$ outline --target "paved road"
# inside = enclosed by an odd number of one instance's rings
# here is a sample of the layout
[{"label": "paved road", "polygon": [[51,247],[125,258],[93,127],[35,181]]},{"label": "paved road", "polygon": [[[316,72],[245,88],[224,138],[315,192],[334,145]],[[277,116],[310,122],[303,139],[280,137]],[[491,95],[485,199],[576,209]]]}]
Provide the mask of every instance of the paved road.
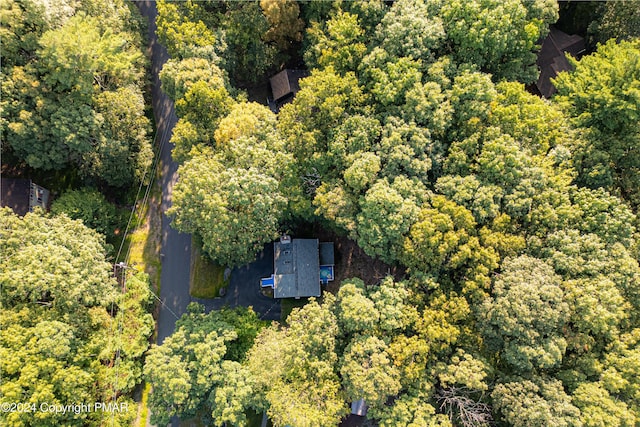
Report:
[{"label": "paved road", "polygon": [[[171,203],[172,190],[177,178],[177,165],[171,158],[172,145],[169,141],[177,120],[173,103],[160,89],[159,73],[163,65],[169,58],[165,47],[159,44],[155,33],[156,29],[155,20],[157,13],[155,1],[149,0],[134,0],[142,14],[149,22],[148,35],[151,58],[152,101],[157,133],[156,143],[161,150],[162,221],[162,268],[160,297],[163,302],[159,312],[158,323],[157,343],[161,344],[175,329],[175,322],[186,310],[186,306],[193,300],[189,294],[191,235],[180,233],[170,227],[170,219],[165,214]],[[280,319],[280,303],[260,294],[257,278],[271,275],[273,254],[271,245],[267,245],[255,263],[233,270],[225,297],[212,300],[197,300],[205,305],[207,310],[218,309],[224,306],[253,306],[263,319]],[[180,426],[180,421],[175,416],[171,421],[170,426]],[[148,419],[146,427],[151,427]]]},{"label": "paved road", "polygon": [[165,47],[159,44],[155,32],[156,28],[155,21],[157,13],[155,1],[135,1],[141,12],[149,20],[149,39],[151,55],[152,100],[157,132],[156,144],[161,148],[161,166],[162,210],[163,214],[162,223],[162,254],[163,252],[160,299],[165,303],[161,306],[158,321],[157,343],[161,344],[174,330],[176,318],[182,315],[190,301],[189,288],[191,235],[180,233],[170,227],[171,220],[165,214],[166,210],[170,207],[172,190],[177,178],[177,165],[171,158],[171,151],[174,145],[169,142],[173,128],[177,120],[173,103],[160,89],[159,73],[163,65],[169,58]]},{"label": "paved road", "polygon": [[162,262],[161,291],[160,297],[164,303],[161,307],[158,320],[158,330],[157,341],[160,345],[175,329],[175,321],[184,313],[189,302],[196,301],[205,305],[207,311],[223,307],[252,306],[262,319],[280,320],[280,302],[261,295],[259,287],[259,278],[268,276],[272,273],[273,261],[272,245],[266,245],[254,263],[234,269],[230,278],[230,284],[224,297],[211,300],[202,300],[189,297],[189,290],[191,236],[178,232],[170,227],[170,219],[164,213],[170,207],[172,190],[177,178],[177,164],[171,159],[171,151],[174,145],[169,142],[173,128],[177,120],[173,103],[160,89],[159,73],[163,65],[169,58],[165,47],[159,44],[155,32],[156,28],[155,21],[157,13],[155,1],[139,0],[135,2],[142,13],[149,21],[149,38],[152,68],[152,101],[158,136],[156,142],[161,149],[162,169],[161,181],[163,218],[162,223],[162,252],[164,256]]}]

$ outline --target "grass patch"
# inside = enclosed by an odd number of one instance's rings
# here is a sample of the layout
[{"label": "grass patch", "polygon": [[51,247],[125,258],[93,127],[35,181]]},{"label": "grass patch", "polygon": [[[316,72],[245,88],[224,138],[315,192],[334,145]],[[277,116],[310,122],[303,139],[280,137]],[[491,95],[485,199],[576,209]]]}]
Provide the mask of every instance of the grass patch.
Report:
[{"label": "grass patch", "polygon": [[132,222],[131,227],[136,227],[133,232],[130,232],[126,238],[120,256],[115,262],[125,261],[130,266],[138,270],[146,272],[149,276],[154,290],[158,294],[160,285],[161,267],[160,251],[161,247],[161,227],[160,204],[161,194],[159,194],[159,186],[156,180],[153,185],[151,196],[149,199],[149,205],[145,206],[140,206],[136,216]]},{"label": "grass patch", "polygon": [[190,295],[197,298],[209,299],[220,296],[220,290],[228,285],[228,280],[224,281],[224,275],[225,267],[220,266],[210,260],[203,252],[201,238],[192,235],[191,256],[190,281]]},{"label": "grass patch", "polygon": [[294,308],[300,308],[307,304],[308,300],[307,298],[296,299],[294,298],[282,298],[281,301],[281,321],[285,323],[287,318],[290,314]]},{"label": "grass patch", "polygon": [[147,405],[149,395],[151,391],[151,387],[150,383],[145,383],[142,391],[141,400],[139,404],[138,416],[136,425],[139,427],[146,427],[149,415],[149,409]]}]

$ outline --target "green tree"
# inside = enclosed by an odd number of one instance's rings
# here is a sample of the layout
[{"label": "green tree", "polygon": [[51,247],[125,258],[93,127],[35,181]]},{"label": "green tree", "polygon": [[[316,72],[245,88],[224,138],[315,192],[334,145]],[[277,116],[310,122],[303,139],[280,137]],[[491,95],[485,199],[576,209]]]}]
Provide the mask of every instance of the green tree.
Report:
[{"label": "green tree", "polygon": [[591,187],[617,187],[625,197],[635,205],[640,203],[637,191],[639,185],[637,172],[640,165],[640,134],[637,124],[640,118],[638,111],[640,104],[637,94],[640,78],[640,43],[636,40],[617,43],[613,40],[599,46],[595,53],[585,56],[580,62],[572,60],[576,70],[571,72],[561,73],[554,81],[559,94],[553,99],[567,110],[574,120],[575,124],[587,130],[587,139],[576,147],[576,164],[580,174],[579,183]]},{"label": "green tree", "polygon": [[538,369],[550,369],[559,364],[562,360],[567,344],[562,334],[569,308],[564,297],[559,278],[550,266],[539,260],[526,256],[504,261],[500,277],[494,282],[493,297],[486,301],[482,308],[486,325],[484,334],[488,340],[488,345],[500,352],[500,357],[517,372],[523,373]]},{"label": "green tree", "polygon": [[487,119],[490,125],[499,127],[503,133],[507,134],[518,140],[523,147],[533,154],[540,155],[546,154],[551,150],[557,150],[564,146],[569,146],[574,141],[580,138],[571,128],[570,123],[564,111],[556,104],[551,104],[543,99],[527,92],[524,84],[503,81],[495,85],[497,94],[495,103],[491,104],[491,112]]},{"label": "green tree", "polygon": [[217,426],[229,425],[238,426],[246,425],[247,420],[246,415],[247,410],[254,398],[253,394],[254,392],[250,374],[247,368],[239,363],[234,361],[225,360],[220,364],[225,376],[224,382],[216,387],[209,396],[208,403],[212,410],[211,415],[213,420],[213,424]]},{"label": "green tree", "polygon": [[217,127],[221,120],[230,110],[234,102],[231,96],[231,88],[226,73],[211,60],[197,57],[191,57],[181,60],[170,59],[163,67],[160,73],[163,91],[175,101],[176,113],[179,119],[174,128],[171,141],[175,146],[172,152],[173,159],[181,163],[192,157],[191,150],[199,146],[203,147],[215,145],[213,139],[213,130]]},{"label": "green tree", "polygon": [[72,18],[59,29],[49,31],[43,34],[40,40],[41,49],[39,50],[40,64],[46,71],[44,81],[52,87],[61,91],[72,89],[82,95],[91,95],[95,84],[102,90],[109,89],[137,82],[141,77],[140,62],[143,56],[127,39],[126,33],[114,33],[109,30],[100,31],[97,19],[83,14],[78,14]]},{"label": "green tree", "polygon": [[[298,161],[301,175],[309,175],[315,171],[323,176],[328,172],[330,168],[325,155],[332,131],[342,124],[349,116],[362,112],[366,97],[361,88],[354,73],[348,72],[343,76],[339,75],[333,67],[313,71],[310,76],[300,81],[301,90],[297,93],[292,103],[286,105],[279,111],[277,128],[289,143],[290,150]],[[309,114],[310,110],[314,110],[314,114]]]},{"label": "green tree", "polygon": [[[97,117],[90,104],[90,99],[78,100],[76,96],[68,93],[57,94],[41,83],[32,67],[16,67],[11,70],[10,78],[3,82],[3,88],[7,97],[3,108],[6,113],[4,120],[7,144],[19,158],[24,159],[32,168],[48,170],[60,169],[70,164],[79,164],[83,154],[91,150],[93,137],[100,134]],[[64,110],[59,108],[59,102],[68,106]]]},{"label": "green tree", "polygon": [[[215,130],[214,135],[216,146],[221,149],[235,150],[235,141],[244,138],[254,137],[261,141],[265,141],[269,139],[273,136],[276,123],[276,117],[266,106],[253,102],[249,103],[243,102],[234,103],[228,114],[221,119]],[[282,145],[269,148],[281,149]],[[271,143],[275,143],[272,138]],[[244,149],[245,147],[237,147]]]},{"label": "green tree", "polygon": [[358,16],[361,27],[365,30],[365,34],[368,36],[372,35],[376,27],[388,11],[388,7],[382,0],[364,0],[356,2],[342,2],[341,5],[342,10]]},{"label": "green tree", "polygon": [[595,33],[595,36],[599,42],[604,43],[613,38],[620,40],[624,39],[628,40],[640,36],[640,9],[637,0],[624,0],[613,2],[607,2],[601,5],[601,15],[593,22],[588,27],[589,33]]},{"label": "green tree", "polygon": [[211,144],[211,129],[215,129],[221,118],[225,116],[229,111],[233,102],[227,90],[224,86],[213,86],[204,80],[199,80],[191,85],[183,97],[179,99],[175,102],[176,113],[180,118],[180,122],[192,126],[199,137],[196,141],[189,140],[183,137],[179,139],[172,137],[172,141],[176,142],[176,148],[173,153],[174,158],[181,160],[187,156],[178,154],[184,152],[189,153],[188,149],[196,145],[200,142]]},{"label": "green tree", "polygon": [[276,52],[276,47],[264,41],[265,36],[269,30],[269,24],[262,10],[258,1],[249,1],[245,2],[228,2],[228,9],[222,22],[227,48],[225,52],[226,68],[229,74],[236,84],[255,84],[263,79],[269,71],[275,68]]},{"label": "green tree", "polygon": [[396,114],[398,109],[393,107],[403,105],[408,91],[415,87],[422,80],[421,63],[410,58],[393,59],[386,51],[378,47],[368,54],[360,64],[361,78],[373,96],[381,116],[386,116]]},{"label": "green tree", "polygon": [[344,387],[348,398],[353,401],[364,399],[369,406],[379,407],[385,403],[388,397],[396,395],[400,391],[399,372],[393,363],[387,352],[387,345],[381,340],[373,335],[368,337],[357,337],[352,340],[345,350],[340,370]]},{"label": "green tree", "polygon": [[604,358],[604,369],[602,373],[602,383],[607,391],[612,395],[625,402],[635,416],[636,420],[640,419],[640,408],[637,403],[640,396],[640,382],[635,374],[640,366],[639,360],[640,350],[640,328],[636,327],[627,333],[621,335],[618,340],[611,343],[607,349],[607,353]]},{"label": "green tree", "polygon": [[395,400],[392,405],[377,410],[374,408],[371,409],[375,418],[379,420],[380,427],[391,427],[401,425],[409,427],[451,427],[452,425],[444,414],[436,414],[436,409],[431,404],[427,403],[428,398],[419,392],[415,394],[405,394]]},{"label": "green tree", "polygon": [[576,390],[573,395],[573,402],[581,411],[580,417],[585,427],[608,426],[623,427],[635,425],[636,418],[632,412],[628,409],[626,404],[615,399],[598,383],[582,383]]},{"label": "green tree", "polygon": [[215,46],[218,39],[205,23],[197,17],[203,13],[198,2],[192,2],[184,8],[179,3],[163,0],[159,0],[156,4],[158,14],[156,20],[158,38],[161,44],[166,47],[169,54],[172,58],[179,59],[194,57],[202,57],[211,60],[217,57]]},{"label": "green tree", "polygon": [[[0,211],[0,226],[3,236],[0,246],[3,255],[0,265],[1,300],[3,311],[0,327],[0,372],[4,381],[0,387],[2,403],[18,401],[35,405],[36,410],[25,412],[3,412],[0,421],[9,426],[33,425],[52,426],[56,425],[101,426],[100,416],[94,413],[69,411],[65,413],[39,411],[39,404],[68,405],[83,402],[108,401],[117,395],[119,401],[134,403],[123,395],[139,383],[139,368],[136,360],[146,349],[148,337],[152,329],[152,318],[144,312],[144,291],[149,295],[146,281],[132,282],[131,292],[142,294],[141,298],[117,293],[112,264],[107,262],[103,236],[66,216],[47,217],[38,212],[26,214],[22,219],[5,209]],[[130,425],[133,415],[130,411],[113,417],[114,425]],[[122,334],[116,332],[121,321],[125,321],[135,329],[124,328]]]},{"label": "green tree", "polygon": [[[471,311],[468,301],[464,297],[457,295],[454,291],[448,294],[441,291],[436,291],[431,295],[424,308],[421,310],[420,317],[416,323],[416,330],[419,336],[429,344],[431,352],[435,355],[444,357],[449,354],[456,344],[462,340],[466,321]],[[432,280],[427,280],[429,287],[436,287]],[[413,279],[420,284],[421,280]]]},{"label": "green tree", "polygon": [[302,32],[304,28],[304,23],[299,16],[300,10],[298,3],[292,0],[261,0],[260,5],[267,20],[269,27],[264,36],[264,41],[274,43],[280,51],[285,51],[290,48],[293,43],[302,41]]},{"label": "green tree", "polygon": [[238,364],[244,357],[247,349],[252,343],[263,324],[251,309],[240,308],[233,310],[224,309],[205,314],[203,305],[190,304],[186,313],[176,324],[176,331],[159,346],[153,346],[146,358],[144,371],[145,377],[151,384],[153,388],[149,401],[153,423],[166,423],[175,415],[188,418],[198,414],[202,419],[211,421],[215,417],[215,425],[221,425],[226,421],[240,426],[243,421],[242,409],[226,407],[227,399],[243,408],[244,402],[252,393],[252,387],[244,370]]},{"label": "green tree", "polygon": [[360,27],[357,16],[346,12],[339,12],[326,23],[326,30],[316,21],[307,31],[307,36],[310,44],[304,55],[306,64],[311,67],[321,69],[330,66],[341,75],[350,71],[355,71],[366,51],[364,40],[364,30]]},{"label": "green tree", "polygon": [[420,212],[419,219],[411,228],[411,232],[405,240],[403,260],[403,264],[411,268],[436,271],[442,267],[447,268],[448,260],[458,251],[458,247],[467,243],[475,227],[475,223],[470,212],[441,196],[434,196],[431,201],[432,207],[423,207]]},{"label": "green tree", "polygon": [[[400,253],[404,237],[409,231],[411,226],[418,218],[419,206],[424,196],[418,184],[400,176],[391,183],[385,178],[377,181],[359,201],[360,211],[356,216],[357,236],[357,242],[369,256],[376,256],[388,262],[394,262]],[[416,196],[412,194],[415,190]]]},{"label": "green tree", "polygon": [[433,6],[422,0],[400,0],[395,2],[382,19],[380,24],[377,28],[375,36],[380,47],[391,56],[396,58],[407,57],[417,60],[421,60],[424,66],[434,60],[445,36],[442,20],[434,13]]},{"label": "green tree", "polygon": [[[469,1],[452,0],[443,2],[439,14],[443,22],[450,51],[458,63],[471,63],[490,73],[498,80],[517,80],[527,84],[536,80],[538,72],[535,63],[536,42],[546,34],[548,25],[557,19],[557,9],[550,12],[549,7],[526,7],[524,2],[517,0],[502,2],[491,0],[479,0]],[[543,0],[529,3],[547,6],[552,4]]]},{"label": "green tree", "polygon": [[175,187],[173,203],[170,214],[175,215],[175,226],[182,231],[198,233],[203,239],[204,248],[213,259],[220,263],[230,265],[241,265],[251,261],[264,244],[277,237],[279,224],[288,214],[287,204],[296,200],[295,180],[292,174],[292,157],[286,151],[284,142],[275,128],[275,116],[266,107],[253,103],[239,103],[234,106],[229,115],[220,121],[220,127],[213,133],[218,146],[215,154],[211,148],[201,147],[189,155],[193,157],[179,168],[179,180]]},{"label": "green tree", "polygon": [[552,425],[564,427],[579,427],[583,425],[580,419],[580,410],[571,403],[571,398],[564,391],[561,383],[556,380],[539,378],[535,381],[527,380],[520,380],[501,383],[497,385],[491,395],[496,409],[501,413],[504,421],[515,427],[539,427]]},{"label": "green tree", "polygon": [[347,412],[344,393],[340,388],[340,380],[335,368],[338,358],[336,351],[336,337],[338,333],[336,318],[331,309],[335,300],[331,295],[326,295],[321,306],[313,299],[301,309],[294,309],[287,319],[288,326],[282,329],[273,326],[262,331],[256,339],[256,343],[248,354],[248,366],[256,384],[254,409],[267,411],[275,426],[293,425],[308,426],[335,426]]},{"label": "green tree", "polygon": [[184,98],[186,94],[195,83],[202,81],[213,88],[226,88],[228,92],[230,88],[226,74],[215,62],[203,58],[193,57],[183,59],[170,59],[166,62],[161,71],[159,76],[162,83],[162,89],[169,97],[175,101]]},{"label": "green tree", "polygon": [[45,5],[36,1],[27,1],[5,0],[0,5],[0,36],[3,41],[2,57],[3,65],[5,69],[15,66],[23,66],[29,61],[30,57],[38,48],[38,40],[42,33],[50,28],[49,22],[47,22],[45,12]]},{"label": "green tree", "polygon": [[144,113],[145,107],[143,95],[138,87],[130,85],[111,91],[105,91],[94,97],[94,108],[101,125],[100,135],[94,143],[93,149],[83,156],[81,171],[84,175],[109,184],[116,187],[123,187],[134,182],[138,182],[142,180],[147,169],[151,165],[153,157],[153,151],[148,139],[150,124]]},{"label": "green tree", "polygon": [[173,205],[169,212],[174,218],[174,226],[182,232],[197,233],[202,237],[204,249],[212,259],[224,265],[239,266],[251,261],[266,242],[273,240],[278,234],[278,224],[288,200],[280,193],[277,180],[256,168],[226,168],[217,159],[205,155],[195,157],[181,166],[178,172],[180,177],[173,194]]},{"label": "green tree", "polygon": [[[7,144],[16,156],[33,168],[45,170],[57,170],[69,167],[77,168],[85,179],[116,187],[124,187],[139,179],[151,160],[151,149],[147,140],[149,123],[144,114],[144,104],[140,85],[142,80],[144,61],[139,46],[139,35],[122,28],[127,25],[121,24],[114,29],[101,25],[101,20],[80,10],[72,17],[45,32],[39,37],[37,49],[29,54],[29,62],[22,66],[12,67],[3,80],[3,91],[6,96],[2,103],[4,114],[2,128]],[[121,16],[124,21],[134,21],[130,12]]]},{"label": "green tree", "polygon": [[103,195],[96,190],[88,189],[82,189],[78,190],[71,190],[64,193],[52,203],[51,212],[55,215],[65,214],[72,219],[80,219],[86,226],[94,229],[107,237],[112,237],[115,231],[121,224],[121,219],[115,206],[107,201]]},{"label": "green tree", "polygon": [[356,279],[342,282],[338,295],[338,306],[336,316],[342,331],[349,334],[358,333],[364,334],[374,329],[379,322],[380,314],[372,300],[367,297],[363,281]]},{"label": "green tree", "polygon": [[[50,219],[34,214],[26,215],[24,219],[19,219],[6,210],[2,212],[3,229],[7,236],[3,240],[3,284],[2,301],[7,304],[12,303],[41,304],[55,310],[60,310],[60,314],[82,305],[89,307],[108,303],[113,300],[113,282],[111,278],[112,266],[104,260],[105,254],[102,238],[94,231],[87,228],[79,221],[73,221],[64,215]],[[48,277],[50,272],[58,272],[49,280],[43,281],[42,277]]]}]

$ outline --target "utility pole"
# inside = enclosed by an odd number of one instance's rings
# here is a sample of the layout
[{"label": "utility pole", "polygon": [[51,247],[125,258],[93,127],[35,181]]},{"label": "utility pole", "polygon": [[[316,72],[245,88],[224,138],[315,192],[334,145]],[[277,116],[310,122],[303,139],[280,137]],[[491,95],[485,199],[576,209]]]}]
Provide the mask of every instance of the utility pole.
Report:
[{"label": "utility pole", "polygon": [[[118,281],[122,289],[122,293],[126,292],[126,270],[128,269],[133,270],[137,272],[138,270],[126,264],[125,262],[121,261],[121,262],[114,264],[114,276]],[[118,269],[120,269],[120,274],[118,274]]]}]

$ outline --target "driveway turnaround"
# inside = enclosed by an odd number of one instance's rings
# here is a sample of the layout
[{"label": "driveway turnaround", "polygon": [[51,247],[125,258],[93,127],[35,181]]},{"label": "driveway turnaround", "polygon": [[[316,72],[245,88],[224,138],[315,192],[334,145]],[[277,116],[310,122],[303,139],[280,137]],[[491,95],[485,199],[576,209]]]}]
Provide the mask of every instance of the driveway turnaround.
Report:
[{"label": "driveway turnaround", "polygon": [[280,301],[263,295],[260,290],[260,278],[270,276],[273,272],[273,244],[269,242],[257,256],[256,261],[241,267],[236,268],[231,271],[230,282],[223,297],[208,300],[192,298],[192,300],[203,304],[206,308],[207,312],[213,309],[219,309],[225,306],[232,307],[242,306],[247,307],[251,306],[258,314],[261,319],[266,320],[280,320],[281,310]]}]

